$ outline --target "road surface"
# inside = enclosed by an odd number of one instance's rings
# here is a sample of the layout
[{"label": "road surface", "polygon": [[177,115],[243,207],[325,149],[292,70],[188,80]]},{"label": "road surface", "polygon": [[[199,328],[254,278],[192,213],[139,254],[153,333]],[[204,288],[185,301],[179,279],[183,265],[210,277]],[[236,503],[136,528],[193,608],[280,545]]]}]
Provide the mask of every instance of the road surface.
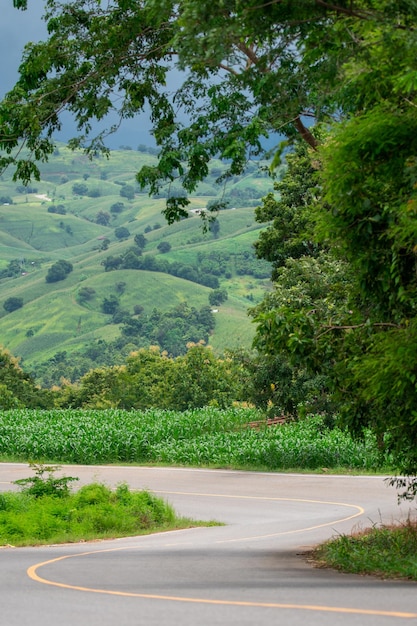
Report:
[{"label": "road surface", "polygon": [[[0,626],[159,626],[172,624],[184,626],[269,626],[274,623],[289,626],[343,626],[347,625],[380,626],[410,622],[417,625],[417,585],[411,582],[379,580],[373,577],[355,576],[312,567],[305,555],[311,547],[333,535],[376,524],[404,520],[409,513],[407,506],[398,507],[395,490],[386,486],[382,477],[278,474],[173,468],[66,466],[64,475],[80,477],[80,485],[97,480],[112,486],[124,481],[133,489],[149,489],[168,500],[180,514],[198,519],[222,521],[225,525],[116,540],[30,548],[3,548],[0,552]],[[16,489],[10,482],[31,475],[26,464],[0,464],[0,489]]]}]

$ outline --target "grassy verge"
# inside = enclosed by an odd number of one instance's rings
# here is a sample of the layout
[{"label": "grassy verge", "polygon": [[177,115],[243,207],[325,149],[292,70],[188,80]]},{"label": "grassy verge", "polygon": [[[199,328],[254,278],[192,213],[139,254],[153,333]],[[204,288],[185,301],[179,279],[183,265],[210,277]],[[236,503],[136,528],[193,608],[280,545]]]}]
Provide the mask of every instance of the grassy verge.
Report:
[{"label": "grassy verge", "polygon": [[397,578],[413,580],[417,580],[417,521],[408,520],[404,523],[396,526],[383,526],[379,528],[375,527],[353,535],[343,535],[320,546],[315,550],[312,556],[314,562],[320,567],[330,567],[348,573],[375,575],[384,578]]},{"label": "grassy verge", "polygon": [[94,483],[84,486],[77,492],[71,493],[68,487],[68,481],[74,478],[54,479],[51,475],[47,479],[39,478],[39,473],[35,478],[16,481],[24,485],[22,493],[8,492],[0,493],[0,546],[20,546],[64,543],[129,536],[215,524],[198,522],[177,516],[174,510],[167,502],[146,491],[130,491],[126,484],[121,484],[114,491],[101,483]]}]

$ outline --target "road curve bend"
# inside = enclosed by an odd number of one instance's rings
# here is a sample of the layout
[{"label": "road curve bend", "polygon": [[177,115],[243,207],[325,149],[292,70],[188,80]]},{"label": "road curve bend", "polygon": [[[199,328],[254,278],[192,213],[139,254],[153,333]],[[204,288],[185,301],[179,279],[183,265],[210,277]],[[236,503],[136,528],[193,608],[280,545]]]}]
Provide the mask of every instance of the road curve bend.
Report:
[{"label": "road curve bend", "polygon": [[[379,626],[409,622],[417,624],[417,587],[415,583],[349,575],[312,567],[303,555],[316,544],[334,535],[376,524],[405,520],[410,513],[407,507],[398,505],[395,491],[387,486],[382,477],[281,474],[198,469],[103,466],[66,466],[63,474],[80,477],[79,485],[101,480],[110,486],[126,481],[132,489],[148,489],[168,500],[180,514],[197,519],[222,521],[225,525],[107,541],[26,548],[5,548],[0,551],[0,626],[160,626],[174,624],[185,626],[213,626],[222,624],[241,626],[268,626],[272,623],[294,626],[366,625]],[[0,490],[14,489],[13,481],[28,475],[27,464],[0,464]]]}]

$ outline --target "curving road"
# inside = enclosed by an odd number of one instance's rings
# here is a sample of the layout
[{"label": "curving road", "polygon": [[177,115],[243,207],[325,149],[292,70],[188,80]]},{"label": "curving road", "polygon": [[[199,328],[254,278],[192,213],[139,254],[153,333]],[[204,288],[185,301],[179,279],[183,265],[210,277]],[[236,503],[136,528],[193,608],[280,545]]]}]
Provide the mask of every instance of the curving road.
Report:
[{"label": "curving road", "polygon": [[[381,477],[297,475],[171,468],[67,466],[64,474],[79,477],[81,485],[97,479],[113,486],[124,480],[134,489],[149,489],[169,500],[180,514],[198,519],[223,521],[227,525],[101,542],[31,548],[5,548],[0,551],[0,626],[158,626],[174,624],[184,626],[246,625],[325,626],[343,625],[379,626],[409,622],[417,624],[417,587],[415,583],[346,575],[329,570],[312,568],[303,554],[316,544],[338,533],[375,524],[405,519],[409,512],[407,507],[398,507],[395,491],[387,487]],[[27,465],[0,463],[0,489],[12,489],[11,481],[29,475]]]}]

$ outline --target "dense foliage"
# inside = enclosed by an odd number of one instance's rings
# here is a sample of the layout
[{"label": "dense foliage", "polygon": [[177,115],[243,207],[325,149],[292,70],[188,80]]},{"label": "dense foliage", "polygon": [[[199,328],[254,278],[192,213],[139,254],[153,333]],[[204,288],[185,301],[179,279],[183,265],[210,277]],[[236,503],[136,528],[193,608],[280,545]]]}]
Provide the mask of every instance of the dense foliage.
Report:
[{"label": "dense foliage", "polygon": [[0,409],[25,408],[47,408],[53,405],[52,395],[49,391],[39,389],[31,376],[23,371],[14,357],[4,349],[0,349]]},{"label": "dense foliage", "polygon": [[[308,175],[303,181],[293,166],[293,189],[286,183],[278,205],[270,195],[259,215],[274,219],[273,227],[258,241],[258,253],[275,264],[276,291],[256,310],[258,350],[283,368],[294,368],[296,382],[316,381],[313,386],[337,404],[345,423],[358,433],[369,424],[395,456],[398,470],[410,475],[417,473],[416,226],[417,70],[416,3],[397,0],[338,0],[335,4],[320,0],[278,0],[261,4],[256,0],[213,0],[209,4],[193,0],[113,0],[104,6],[95,0],[45,1],[49,34],[47,42],[28,45],[17,84],[0,106],[0,147],[6,151],[1,165],[13,164],[24,184],[39,172],[31,159],[21,158],[18,149],[23,138],[37,161],[53,152],[53,134],[60,126],[61,109],[69,109],[77,120],[81,136],[72,145],[84,145],[93,119],[99,120],[116,107],[122,119],[150,107],[154,136],[160,149],[157,165],[143,167],[136,178],[155,195],[165,183],[176,183],[172,195],[168,189],[165,214],[169,223],[186,215],[187,197],[207,175],[210,159],[220,156],[229,166],[223,178],[242,173],[250,156],[262,154],[264,137],[280,131],[291,143],[297,134],[311,150],[297,166]],[[172,96],[166,86],[167,73],[175,66],[183,70],[183,83]],[[86,146],[92,152],[102,149],[102,136]],[[315,119],[316,129],[305,122],[308,116]],[[21,9],[27,3],[16,0]]]}]

